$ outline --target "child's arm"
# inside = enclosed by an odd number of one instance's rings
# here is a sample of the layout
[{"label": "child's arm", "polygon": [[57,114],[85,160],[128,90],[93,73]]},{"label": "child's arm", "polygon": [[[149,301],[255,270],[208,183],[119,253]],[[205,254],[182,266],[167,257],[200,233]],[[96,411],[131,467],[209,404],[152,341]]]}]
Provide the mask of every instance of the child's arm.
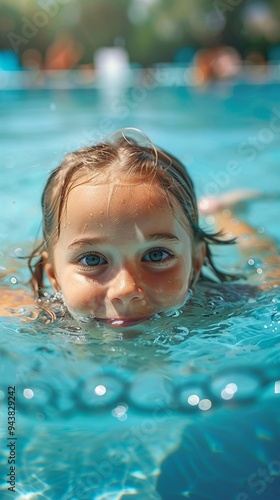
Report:
[{"label": "child's arm", "polygon": [[280,283],[280,259],[279,250],[276,243],[271,238],[266,236],[237,217],[236,212],[240,204],[252,199],[256,199],[262,197],[261,193],[254,191],[240,190],[224,194],[217,198],[204,198],[200,200],[198,205],[200,214],[204,216],[212,216],[217,231],[222,231],[222,236],[226,239],[236,237],[243,265],[249,259],[260,258],[264,264],[262,276],[260,276],[262,282],[265,281],[268,285],[267,280],[271,283],[272,279],[276,283]]},{"label": "child's arm", "polygon": [[0,289],[0,316],[21,316],[27,308],[31,308],[35,311],[36,304],[33,299],[28,293],[20,289],[12,290],[8,288],[4,287]]}]

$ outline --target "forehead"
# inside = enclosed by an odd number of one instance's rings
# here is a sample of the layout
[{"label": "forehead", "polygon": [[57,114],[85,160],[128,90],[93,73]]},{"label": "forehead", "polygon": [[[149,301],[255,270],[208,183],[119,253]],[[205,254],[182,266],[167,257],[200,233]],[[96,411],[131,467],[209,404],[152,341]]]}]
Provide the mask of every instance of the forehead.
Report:
[{"label": "forehead", "polygon": [[135,224],[140,223],[142,227],[147,226],[151,221],[155,224],[159,223],[172,225],[175,221],[179,221],[181,225],[188,226],[187,218],[185,216],[182,209],[177,201],[172,195],[168,195],[157,183],[143,183],[136,180],[129,182],[112,182],[99,184],[87,183],[74,186],[69,192],[61,220],[61,229],[68,227],[74,228],[80,231],[85,231],[89,226],[99,228],[107,221],[116,226],[126,228],[133,220]]},{"label": "forehead", "polygon": [[133,214],[146,212],[150,208],[158,208],[164,210],[171,210],[171,205],[169,199],[160,187],[154,183],[145,183],[136,180],[129,182],[121,182],[123,181],[99,183],[99,184],[88,182],[81,184],[74,185],[68,194],[65,206],[65,213],[66,217],[71,217],[81,209],[81,211],[97,217],[100,212],[104,216],[110,217],[118,212],[129,216]]}]

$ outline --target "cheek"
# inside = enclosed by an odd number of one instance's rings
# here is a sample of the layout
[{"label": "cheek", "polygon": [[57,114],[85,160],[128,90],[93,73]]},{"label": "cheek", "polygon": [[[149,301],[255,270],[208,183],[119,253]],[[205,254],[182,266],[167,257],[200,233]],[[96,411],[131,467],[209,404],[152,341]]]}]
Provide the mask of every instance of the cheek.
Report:
[{"label": "cheek", "polygon": [[72,281],[73,282],[68,281],[63,284],[61,288],[62,293],[64,298],[64,302],[67,308],[70,312],[78,314],[89,313],[93,313],[104,301],[105,294],[104,292],[104,288],[93,282],[82,280],[77,279]]},{"label": "cheek", "polygon": [[184,294],[188,291],[189,286],[190,270],[188,265],[187,267],[185,259],[174,267],[162,275],[161,274],[160,280],[155,287],[157,292],[162,294],[171,298],[177,295]]},{"label": "cheek", "polygon": [[[185,279],[173,277],[174,278],[169,279],[167,282],[165,290],[167,296],[175,299],[182,296],[183,295],[185,295],[188,290],[188,283]],[[163,293],[164,295],[164,291],[163,289]]]}]

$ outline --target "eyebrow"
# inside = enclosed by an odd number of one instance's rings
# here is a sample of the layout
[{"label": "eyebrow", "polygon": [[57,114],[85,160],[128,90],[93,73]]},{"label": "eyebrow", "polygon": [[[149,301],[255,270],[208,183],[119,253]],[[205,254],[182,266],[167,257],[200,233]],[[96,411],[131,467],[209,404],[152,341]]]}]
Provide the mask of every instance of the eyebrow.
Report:
[{"label": "eyebrow", "polygon": [[[104,238],[94,237],[96,238],[82,238],[75,241],[68,246],[68,249],[72,249],[81,248],[87,246],[92,246],[105,244],[105,246],[108,242],[108,240]],[[143,240],[147,242],[150,241],[154,241],[163,240],[168,241],[179,242],[179,238],[174,235],[174,234],[166,232],[162,233],[156,233],[148,235],[148,236]]]},{"label": "eyebrow", "polygon": [[179,242],[179,238],[174,235],[174,234],[166,232],[162,233],[156,233],[148,236],[147,239],[149,241],[163,240]]}]

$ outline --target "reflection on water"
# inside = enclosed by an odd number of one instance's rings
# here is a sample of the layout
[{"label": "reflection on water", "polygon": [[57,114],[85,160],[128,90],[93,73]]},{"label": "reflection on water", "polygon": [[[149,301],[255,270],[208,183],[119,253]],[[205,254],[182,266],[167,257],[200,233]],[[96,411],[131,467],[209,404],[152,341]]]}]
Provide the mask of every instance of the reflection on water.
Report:
[{"label": "reflection on water", "polygon": [[[104,325],[79,324],[68,318],[62,318],[46,325],[40,316],[32,323],[24,323],[17,318],[8,318],[3,322],[0,342],[1,354],[1,432],[6,440],[7,386],[16,386],[17,484],[19,494],[13,498],[76,499],[98,499],[125,498],[134,494],[140,498],[159,499],[181,498],[182,491],[188,491],[189,498],[203,498],[206,486],[210,494],[204,498],[237,498],[243,493],[254,499],[258,488],[253,488],[250,474],[257,474],[260,467],[270,470],[266,484],[268,498],[272,500],[280,471],[279,440],[280,397],[278,388],[280,379],[279,328],[280,301],[274,290],[251,297],[241,285],[228,296],[215,286],[200,284],[192,300],[176,318],[162,317],[133,328],[128,336]],[[7,472],[8,448],[4,448],[4,454],[1,460],[2,469]],[[2,477],[1,498],[8,498],[6,478]]]},{"label": "reflection on water", "polygon": [[[154,394],[159,393],[165,401],[161,403],[165,409],[169,407],[176,413],[189,413],[195,405],[187,405],[183,398],[185,387],[200,386],[213,407],[247,401],[258,401],[265,389],[280,379],[280,356],[278,348],[280,337],[280,301],[273,290],[259,293],[252,298],[246,285],[221,286],[201,283],[197,288],[191,301],[180,311],[176,318],[165,316],[154,318],[126,330],[112,328],[96,322],[78,322],[66,316],[45,324],[46,310],[34,322],[23,322],[21,318],[4,318],[0,342],[2,365],[2,380],[12,385],[16,382],[19,391],[17,401],[22,413],[31,415],[35,410],[48,413],[49,420],[68,416],[75,417],[75,410],[80,414],[104,412],[120,400],[126,402],[131,409],[139,411],[153,409]],[[98,386],[107,388],[105,392],[91,393]],[[35,393],[28,397],[23,394],[26,387]],[[65,412],[61,403],[62,392],[65,406]],[[149,392],[150,404],[145,398]]]}]

